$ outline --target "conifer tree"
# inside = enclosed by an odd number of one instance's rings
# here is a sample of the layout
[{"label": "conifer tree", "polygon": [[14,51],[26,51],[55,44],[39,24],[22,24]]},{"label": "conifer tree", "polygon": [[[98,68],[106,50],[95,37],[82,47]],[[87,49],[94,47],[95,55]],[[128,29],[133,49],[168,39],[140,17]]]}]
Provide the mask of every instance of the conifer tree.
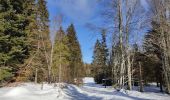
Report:
[{"label": "conifer tree", "polygon": [[69,62],[67,58],[68,58],[70,54],[69,53],[69,49],[67,43],[68,40],[62,28],[61,26],[57,33],[55,39],[55,41],[53,49],[53,60],[52,69],[53,81],[66,82],[67,82],[69,77],[68,70],[69,70],[68,67]]},{"label": "conifer tree", "polygon": [[108,54],[109,56],[106,42],[106,30],[102,30],[102,35],[101,48],[101,65],[103,68],[103,72],[105,79],[107,75],[108,63]]},{"label": "conifer tree", "polygon": [[102,30],[102,40],[100,44],[99,40],[97,40],[95,45],[93,59],[93,64],[94,70],[96,70],[94,77],[95,75],[95,81],[98,83],[102,83],[102,79],[105,78],[109,77],[108,76],[108,51],[106,41],[106,31],[104,30]]},{"label": "conifer tree", "polygon": [[101,83],[102,82],[103,74],[102,75],[103,71],[101,63],[101,59],[102,61],[101,56],[101,44],[99,40],[97,38],[97,40],[95,44],[93,55],[93,60],[92,64],[93,68],[93,72],[95,80],[97,83]]},{"label": "conifer tree", "polygon": [[[36,4],[37,13],[36,14],[37,32],[38,34],[37,39],[38,37],[37,41],[38,53],[35,59],[38,59],[33,61],[36,63],[38,62],[38,66],[39,74],[38,72],[39,78],[40,80],[43,74],[43,76],[45,76],[44,80],[47,79],[47,80],[50,84],[51,78],[51,73],[50,58],[51,44],[49,34],[50,33],[49,30],[49,15],[46,5],[46,1],[44,0],[38,0]],[[35,68],[37,68],[36,65]],[[35,73],[36,75],[36,72]]]},{"label": "conifer tree", "polygon": [[160,83],[160,91],[163,91],[162,87],[164,78],[163,75],[164,74],[163,71],[162,59],[163,61],[162,54],[163,50],[161,46],[161,42],[160,44],[161,39],[160,35],[161,35],[159,31],[160,29],[158,28],[160,28],[158,23],[154,21],[152,21],[151,26],[152,24],[152,29],[147,32],[144,39],[144,45],[143,45],[145,49],[147,56],[152,60],[147,64],[151,64],[148,66],[151,66],[145,70],[145,73],[151,73],[151,72],[147,72],[149,71],[148,69],[150,68],[150,70],[152,70],[152,74],[153,72],[154,73],[156,80],[157,83]]},{"label": "conifer tree", "polygon": [[29,44],[32,44],[30,45],[29,46],[29,55],[28,60],[27,58],[22,66],[24,67],[20,68],[20,70],[16,73],[18,74],[16,80],[17,81],[24,81],[33,80],[32,75],[33,77],[33,71],[34,69],[30,66],[33,66],[31,62],[33,59],[32,60],[33,56],[31,55],[34,55],[36,53],[37,49],[37,35],[38,37],[37,32],[36,17],[36,12],[37,8],[36,10],[35,0],[25,0],[24,5],[24,12],[26,16],[26,17],[28,20],[29,25],[27,26],[26,30],[28,34],[28,35],[27,39],[29,40]]},{"label": "conifer tree", "polygon": [[73,24],[72,24],[68,27],[67,31],[68,43],[67,43],[69,48],[70,54],[70,56],[68,58],[70,62],[69,64],[70,70],[70,74],[71,78],[70,78],[71,80],[69,81],[73,82],[73,79],[76,78],[83,76],[81,75],[83,67],[82,60],[82,56],[81,52],[80,45],[77,38],[75,29]]},{"label": "conifer tree", "polygon": [[29,14],[29,18],[28,16],[30,23],[28,29],[29,37],[29,41],[32,45],[30,47],[30,54],[29,58],[25,63],[25,64],[24,68],[20,70],[19,75],[20,73],[18,80],[25,81],[29,80],[37,82],[46,81],[47,78],[49,82],[50,80],[50,71],[51,73],[50,66],[50,54],[51,44],[49,34],[49,23],[48,16],[49,18],[48,12],[46,6],[46,1],[42,0],[34,1],[36,0],[28,0],[25,6],[29,9],[26,9],[25,12]]},{"label": "conifer tree", "polygon": [[26,2],[19,0],[1,0],[0,3],[0,19],[1,23],[0,28],[0,66],[1,68],[4,67],[8,69],[12,69],[12,73],[16,73],[24,62],[26,58],[28,58],[29,53],[29,49],[28,34],[27,28],[29,25],[28,14],[25,13],[25,6]]},{"label": "conifer tree", "polygon": [[100,57],[101,53],[100,55],[101,44],[99,40],[97,38],[97,41],[96,41],[93,53],[93,62],[92,63],[94,67],[100,66],[101,61],[100,63]]}]

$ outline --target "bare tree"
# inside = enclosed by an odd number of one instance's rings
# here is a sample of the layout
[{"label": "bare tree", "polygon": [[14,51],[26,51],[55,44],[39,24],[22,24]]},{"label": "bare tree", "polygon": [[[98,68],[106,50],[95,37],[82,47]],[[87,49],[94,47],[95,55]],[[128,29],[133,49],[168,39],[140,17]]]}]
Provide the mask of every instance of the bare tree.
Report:
[{"label": "bare tree", "polygon": [[[124,83],[128,83],[128,89],[131,90],[132,88],[131,84],[132,84],[132,71],[131,65],[132,65],[131,61],[132,61],[130,58],[132,54],[131,53],[129,41],[133,39],[129,36],[132,35],[136,32],[134,31],[140,31],[138,27],[142,22],[144,18],[143,17],[144,13],[145,13],[141,5],[139,0],[112,0],[110,1],[104,1],[102,2],[108,2],[109,7],[104,10],[104,13],[102,13],[105,19],[108,20],[109,23],[107,23],[108,27],[111,28],[113,36],[118,36],[119,40],[119,42],[117,43],[120,50],[119,52],[115,52],[120,54],[113,54],[116,55],[117,59],[118,60],[114,59],[113,64],[113,66],[119,66],[119,68],[117,68],[117,75],[120,76],[118,80],[119,87],[122,88],[126,84]],[[110,27],[110,23],[112,26],[114,27]],[[114,69],[113,67],[112,71]],[[106,3],[102,3],[104,4]],[[116,76],[115,74],[114,76]],[[114,39],[113,40],[114,42]],[[113,71],[112,72],[113,74]]]},{"label": "bare tree", "polygon": [[162,40],[158,42],[160,42],[159,44],[161,45],[159,45],[162,50],[162,55],[161,53],[162,59],[162,65],[164,77],[165,85],[166,85],[166,89],[167,93],[170,93],[170,73],[169,75],[170,71],[170,47],[169,49],[170,41],[170,31],[169,33],[170,25],[170,11],[169,13],[170,9],[170,1],[168,0],[149,0],[151,6],[151,10],[153,15],[153,19],[151,19],[158,23],[159,27],[157,30],[159,31],[160,35],[160,40]]}]

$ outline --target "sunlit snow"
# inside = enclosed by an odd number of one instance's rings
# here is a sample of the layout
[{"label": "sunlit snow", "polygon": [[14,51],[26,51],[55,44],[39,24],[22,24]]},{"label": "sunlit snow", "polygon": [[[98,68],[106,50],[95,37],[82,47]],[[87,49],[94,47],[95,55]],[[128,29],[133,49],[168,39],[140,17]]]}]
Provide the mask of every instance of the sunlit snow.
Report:
[{"label": "sunlit snow", "polygon": [[43,89],[42,88],[42,84],[26,83],[22,83],[20,86],[16,87],[6,87],[0,88],[0,100],[144,100],[148,99],[157,100],[170,100],[170,96],[166,94],[160,93],[158,88],[156,86],[146,87],[145,88],[146,91],[142,93],[135,90],[131,91],[123,90],[118,91],[111,87],[104,88],[102,85],[99,85],[95,84],[94,79],[90,77],[87,77],[83,79],[84,85],[78,87],[78,86],[67,84],[61,83],[67,86],[64,88],[54,87],[54,84],[44,84]]}]

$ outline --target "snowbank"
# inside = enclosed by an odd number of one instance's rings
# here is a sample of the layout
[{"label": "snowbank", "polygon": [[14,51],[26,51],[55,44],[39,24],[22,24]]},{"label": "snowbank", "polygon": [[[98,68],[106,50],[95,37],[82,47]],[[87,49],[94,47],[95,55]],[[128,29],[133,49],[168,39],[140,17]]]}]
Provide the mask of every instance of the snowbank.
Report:
[{"label": "snowbank", "polygon": [[26,83],[22,83],[24,84],[17,86],[19,87],[6,87],[0,88],[0,100],[63,100],[63,98],[68,98],[64,91],[60,88],[58,87],[54,87],[54,84],[43,84],[43,91],[42,88],[42,84]]},{"label": "snowbank", "polygon": [[7,97],[11,96],[15,96],[26,95],[32,94],[31,93],[28,89],[21,87],[17,87],[12,89],[11,90],[4,95],[5,96],[9,96]]},{"label": "snowbank", "polygon": [[[142,93],[135,90],[131,91],[123,90],[118,91],[111,87],[104,88],[102,85],[99,85],[94,83],[94,79],[90,77],[85,77],[83,80],[84,83],[88,83],[80,87],[79,87],[75,85],[67,84],[61,83],[63,84],[43,84],[43,90],[41,90],[42,84],[25,83],[16,87],[6,87],[0,88],[0,100],[147,100],[170,100],[170,96],[169,95],[158,92],[154,92],[157,90],[157,87],[148,87],[146,88],[153,91],[146,91]],[[67,88],[62,88],[62,87],[66,87]]]},{"label": "snowbank", "polygon": [[95,83],[94,80],[94,78],[90,77],[86,77],[84,78],[83,79],[83,83]]}]

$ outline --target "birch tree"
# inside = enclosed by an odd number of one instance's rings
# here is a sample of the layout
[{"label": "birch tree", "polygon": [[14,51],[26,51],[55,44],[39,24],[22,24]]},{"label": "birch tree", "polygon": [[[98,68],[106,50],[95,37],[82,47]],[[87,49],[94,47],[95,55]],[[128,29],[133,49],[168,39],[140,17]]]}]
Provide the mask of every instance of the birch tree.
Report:
[{"label": "birch tree", "polygon": [[170,71],[170,47],[169,49],[170,41],[170,35],[169,31],[170,27],[170,11],[169,13],[170,7],[170,1],[168,0],[151,0],[153,1],[149,1],[151,6],[151,9],[150,9],[153,15],[151,16],[153,16],[153,20],[157,22],[159,26],[159,28],[157,29],[160,35],[160,39],[159,44],[161,45],[159,45],[162,50],[161,57],[162,55],[162,65],[164,77],[165,84],[167,93],[170,93],[170,73],[169,75]]},{"label": "birch tree", "polygon": [[124,83],[128,83],[128,89],[130,89],[130,91],[132,87],[131,85],[132,77],[131,66],[131,62],[130,55],[131,57],[130,48],[129,40],[132,40],[131,36],[136,32],[134,31],[139,31],[138,28],[138,23],[142,23],[142,20],[141,20],[144,14],[144,12],[139,0],[111,0],[109,6],[110,4],[110,9],[106,9],[104,16],[110,20],[111,18],[111,25],[113,25],[112,30],[114,30],[112,34],[117,34],[117,35],[119,39],[118,45],[119,43],[120,52],[116,52],[119,53],[120,58],[118,62],[119,70],[119,76],[120,76],[118,81],[119,83],[119,87],[122,88],[126,84]]}]

